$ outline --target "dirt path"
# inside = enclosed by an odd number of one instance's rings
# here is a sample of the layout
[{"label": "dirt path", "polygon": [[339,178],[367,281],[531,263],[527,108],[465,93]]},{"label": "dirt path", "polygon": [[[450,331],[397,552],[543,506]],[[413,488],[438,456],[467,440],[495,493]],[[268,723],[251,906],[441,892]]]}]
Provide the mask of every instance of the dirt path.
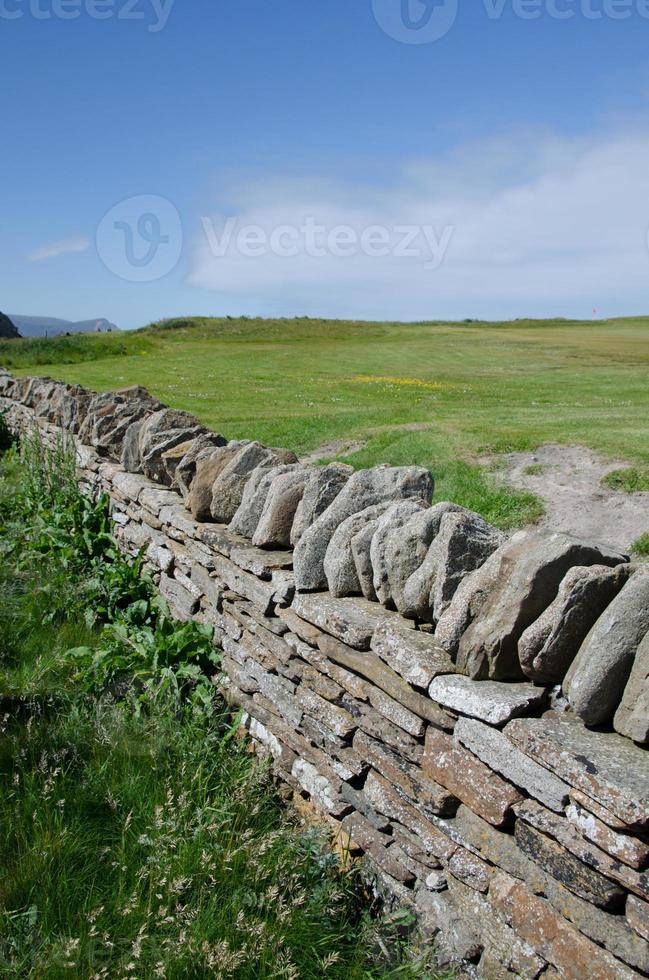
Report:
[{"label": "dirt path", "polygon": [[585,447],[547,444],[532,452],[513,453],[497,459],[499,464],[505,463],[505,468],[497,474],[513,486],[533,492],[543,500],[547,512],[538,524],[557,530],[568,531],[618,548],[627,549],[643,534],[649,532],[649,492],[626,493],[600,485],[602,478],[613,470],[625,468],[629,463],[604,461],[593,452]]}]

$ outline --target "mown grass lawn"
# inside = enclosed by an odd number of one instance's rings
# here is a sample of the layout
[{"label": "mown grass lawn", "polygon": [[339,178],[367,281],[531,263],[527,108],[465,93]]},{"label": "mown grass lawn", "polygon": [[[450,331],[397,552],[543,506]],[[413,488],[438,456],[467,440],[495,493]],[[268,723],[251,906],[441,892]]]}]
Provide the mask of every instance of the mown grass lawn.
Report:
[{"label": "mown grass lawn", "polygon": [[128,334],[63,338],[51,341],[13,341],[0,344],[0,363],[20,373],[42,373],[100,390],[140,383],[170,405],[192,411],[205,423],[232,438],[251,438],[304,451],[343,439],[364,441],[365,447],[349,459],[355,465],[419,463],[430,467],[437,479],[437,499],[450,498],[478,510],[505,528],[536,518],[539,504],[530,495],[502,489],[477,462],[481,455],[534,448],[547,441],[584,444],[612,458],[625,458],[645,468],[649,463],[649,318],[641,317],[591,323],[561,320],[502,323],[365,323],[315,320],[189,319]]}]

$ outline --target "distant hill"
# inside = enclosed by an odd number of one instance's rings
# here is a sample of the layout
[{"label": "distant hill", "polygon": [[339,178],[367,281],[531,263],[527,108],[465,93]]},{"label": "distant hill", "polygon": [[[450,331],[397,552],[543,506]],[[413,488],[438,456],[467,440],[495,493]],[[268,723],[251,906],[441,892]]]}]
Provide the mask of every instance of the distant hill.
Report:
[{"label": "distant hill", "polygon": [[118,326],[103,318],[74,322],[52,317],[43,317],[27,316],[11,314],[11,319],[23,337],[50,337],[67,333],[108,332],[118,331]]},{"label": "distant hill", "polygon": [[10,318],[4,314],[0,312],[0,338],[5,339],[12,339],[19,338],[20,334],[17,328]]}]

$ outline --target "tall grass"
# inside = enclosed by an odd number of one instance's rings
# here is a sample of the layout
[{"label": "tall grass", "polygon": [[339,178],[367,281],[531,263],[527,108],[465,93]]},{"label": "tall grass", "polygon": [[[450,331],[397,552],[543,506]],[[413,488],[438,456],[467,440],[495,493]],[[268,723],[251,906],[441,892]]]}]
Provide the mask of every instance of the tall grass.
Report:
[{"label": "tall grass", "polygon": [[110,535],[105,500],[93,500],[78,492],[64,447],[51,455],[36,441],[28,441],[20,457],[12,451],[0,461],[0,694],[0,976],[28,978],[228,978],[359,978],[432,976],[424,954],[415,962],[405,957],[400,938],[402,919],[374,918],[357,869],[341,870],[318,833],[304,830],[284,807],[268,767],[252,756],[224,706],[206,693],[215,654],[207,631],[193,624],[174,624],[149,579],[120,555]]}]

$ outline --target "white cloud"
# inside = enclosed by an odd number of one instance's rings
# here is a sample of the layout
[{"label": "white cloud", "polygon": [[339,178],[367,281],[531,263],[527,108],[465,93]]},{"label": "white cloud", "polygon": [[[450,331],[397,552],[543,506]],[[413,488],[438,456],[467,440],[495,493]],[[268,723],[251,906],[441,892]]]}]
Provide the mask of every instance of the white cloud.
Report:
[{"label": "white cloud", "polygon": [[425,268],[425,257],[370,256],[359,250],[350,257],[310,255],[303,236],[298,236],[297,253],[289,257],[266,252],[251,258],[236,247],[236,234],[222,257],[215,256],[202,230],[192,245],[189,284],[217,291],[252,309],[373,317],[415,319],[441,317],[543,315],[588,315],[594,306],[604,313],[641,312],[649,308],[649,136],[648,132],[609,133],[576,140],[538,131],[466,145],[438,158],[411,162],[400,169],[391,186],[269,177],[246,183],[231,194],[231,206],[211,218],[217,235],[227,217],[236,216],[236,229],[258,224],[268,235],[279,226],[301,228],[308,217],[329,230],[339,225],[350,225],[359,236],[372,224],[389,229],[404,225],[431,226],[440,239],[444,229],[454,229],[443,261],[437,269]]},{"label": "white cloud", "polygon": [[35,262],[57,257],[67,253],[76,253],[85,252],[90,246],[90,240],[84,237],[80,237],[54,242],[40,247],[36,249],[28,255],[29,262]]}]

